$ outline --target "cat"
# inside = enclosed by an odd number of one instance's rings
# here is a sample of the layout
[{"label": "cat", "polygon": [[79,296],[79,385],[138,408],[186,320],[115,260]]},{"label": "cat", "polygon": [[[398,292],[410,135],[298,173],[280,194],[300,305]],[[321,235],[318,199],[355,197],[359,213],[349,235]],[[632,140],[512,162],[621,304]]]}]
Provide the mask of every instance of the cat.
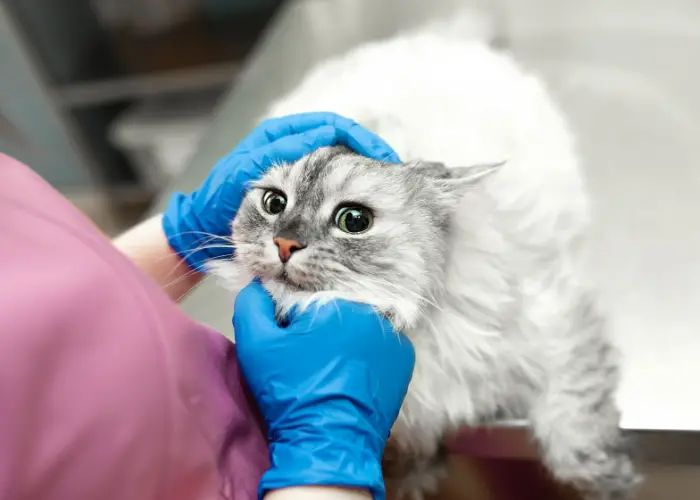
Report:
[{"label": "cat", "polygon": [[464,425],[477,425],[497,418],[527,418],[544,463],[556,478],[579,488],[591,500],[629,499],[640,480],[619,427],[620,414],[614,399],[619,377],[618,353],[606,334],[606,321],[581,265],[591,211],[568,126],[540,80],[521,69],[508,55],[495,52],[479,41],[445,36],[430,30],[419,31],[366,45],[316,67],[294,91],[270,107],[269,117],[323,109],[349,116],[385,138],[406,162],[394,165],[359,156],[342,147],[324,148],[295,163],[274,166],[246,197],[232,226],[236,258],[215,265],[214,273],[234,278],[233,291],[257,275],[276,301],[281,315],[291,307],[336,297],[371,303],[414,342],[417,360],[413,380],[390,438],[400,461],[399,493],[414,498],[435,489],[442,467],[438,457],[443,436]]}]

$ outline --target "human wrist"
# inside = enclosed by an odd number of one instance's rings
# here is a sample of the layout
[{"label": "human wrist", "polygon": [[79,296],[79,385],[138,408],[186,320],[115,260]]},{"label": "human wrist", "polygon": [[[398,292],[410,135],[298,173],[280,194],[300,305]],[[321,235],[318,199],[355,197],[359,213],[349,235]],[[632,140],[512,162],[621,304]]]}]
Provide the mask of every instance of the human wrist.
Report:
[{"label": "human wrist", "polygon": [[270,449],[271,467],[262,477],[259,490],[261,499],[269,491],[285,488],[301,486],[330,486],[370,491],[373,500],[383,500],[385,495],[381,464],[386,437],[379,434],[361,418],[345,416],[335,419],[339,423],[310,423],[288,431],[276,430],[270,433],[271,440]]},{"label": "human wrist", "polygon": [[371,493],[365,489],[346,488],[323,486],[299,486],[270,491],[263,500],[368,500],[372,498]]},{"label": "human wrist", "polygon": [[113,244],[168,294],[173,300],[178,301],[184,297],[190,290],[198,284],[202,277],[200,273],[192,273],[189,267],[181,259],[169,244],[162,228],[162,216],[157,215],[144,221],[113,240]]}]

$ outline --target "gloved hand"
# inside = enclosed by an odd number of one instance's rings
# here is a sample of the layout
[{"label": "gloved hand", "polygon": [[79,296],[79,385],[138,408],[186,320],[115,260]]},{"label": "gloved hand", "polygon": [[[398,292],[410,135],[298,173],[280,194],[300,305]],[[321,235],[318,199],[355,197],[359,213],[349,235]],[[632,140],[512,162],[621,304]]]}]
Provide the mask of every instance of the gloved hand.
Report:
[{"label": "gloved hand", "polygon": [[369,306],[343,301],[310,308],[292,318],[287,326],[281,327],[276,323],[274,303],[260,283],[254,282],[240,292],[236,300],[233,321],[240,367],[267,424],[270,447],[271,468],[264,474],[259,487],[260,499],[268,490],[307,485],[327,485],[370,489],[375,500],[385,498],[381,461],[386,441],[404,399],[414,366],[414,351],[409,339],[393,330],[389,322]]},{"label": "gloved hand", "polygon": [[199,189],[187,195],[179,193],[173,195],[163,216],[162,225],[171,248],[194,269],[203,271],[203,264],[212,259],[232,255],[232,248],[229,240],[231,224],[246,193],[249,182],[259,179],[273,163],[293,162],[321,147],[335,145],[345,145],[358,153],[381,161],[398,162],[398,155],[382,140],[353,121],[335,114],[326,112],[298,114],[264,121],[230,153],[219,161]]}]

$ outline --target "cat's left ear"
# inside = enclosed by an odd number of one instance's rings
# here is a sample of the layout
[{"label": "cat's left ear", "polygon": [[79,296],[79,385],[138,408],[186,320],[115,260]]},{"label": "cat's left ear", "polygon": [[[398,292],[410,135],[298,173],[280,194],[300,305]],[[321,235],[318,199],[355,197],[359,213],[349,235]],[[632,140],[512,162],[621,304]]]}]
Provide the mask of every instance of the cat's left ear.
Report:
[{"label": "cat's left ear", "polygon": [[485,177],[499,169],[506,161],[493,163],[479,164],[463,167],[449,167],[442,163],[437,162],[417,161],[412,161],[404,164],[402,168],[408,168],[415,172],[419,172],[428,177],[439,179],[447,179],[458,180],[465,184],[475,184]]},{"label": "cat's left ear", "polygon": [[502,161],[496,163],[480,164],[464,167],[454,167],[446,169],[448,179],[452,180],[464,186],[475,185],[479,183],[484,179],[488,177],[500,169],[507,161]]},{"label": "cat's left ear", "polygon": [[464,167],[446,167],[443,165],[440,169],[434,164],[428,168],[434,184],[441,196],[446,196],[453,199],[458,198],[497,172],[506,162],[502,161],[497,163],[480,164]]}]

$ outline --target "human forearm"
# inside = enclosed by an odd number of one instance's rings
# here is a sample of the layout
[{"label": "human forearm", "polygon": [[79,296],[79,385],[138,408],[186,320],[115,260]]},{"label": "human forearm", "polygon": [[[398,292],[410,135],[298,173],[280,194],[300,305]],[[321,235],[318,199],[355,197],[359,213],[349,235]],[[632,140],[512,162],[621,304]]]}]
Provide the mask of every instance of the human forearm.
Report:
[{"label": "human forearm", "polygon": [[157,215],[137,225],[118,237],[113,241],[114,245],[148,275],[175,301],[179,301],[193,288],[201,281],[204,275],[191,269],[171,248],[163,231],[161,223],[161,216]]},{"label": "human forearm", "polygon": [[271,491],[265,495],[265,500],[368,500],[372,498],[369,491],[361,489],[354,489],[325,486],[301,486],[297,487],[285,488]]}]

